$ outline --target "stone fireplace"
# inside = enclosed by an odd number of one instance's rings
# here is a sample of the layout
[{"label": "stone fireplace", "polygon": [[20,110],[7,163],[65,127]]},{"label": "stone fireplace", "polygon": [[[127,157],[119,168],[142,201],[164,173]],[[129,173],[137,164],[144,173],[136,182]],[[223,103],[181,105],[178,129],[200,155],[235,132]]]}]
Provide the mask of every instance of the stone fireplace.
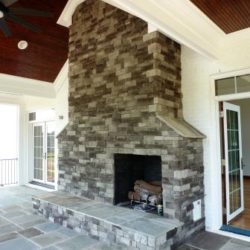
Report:
[{"label": "stone fireplace", "polygon": [[140,19],[105,3],[100,0],[87,0],[79,6],[75,11],[70,29],[69,52],[69,123],[62,133],[58,136],[59,148],[59,188],[70,193],[111,204],[117,204],[126,200],[127,193],[137,179],[160,182],[162,189],[162,197],[164,216],[168,218],[176,219],[184,223],[183,230],[179,237],[184,238],[204,227],[204,212],[201,219],[193,222],[193,202],[199,199],[204,203],[202,141],[203,135],[184,121],[182,114],[181,73],[181,46],[169,38],[158,32],[148,33],[147,23]]}]

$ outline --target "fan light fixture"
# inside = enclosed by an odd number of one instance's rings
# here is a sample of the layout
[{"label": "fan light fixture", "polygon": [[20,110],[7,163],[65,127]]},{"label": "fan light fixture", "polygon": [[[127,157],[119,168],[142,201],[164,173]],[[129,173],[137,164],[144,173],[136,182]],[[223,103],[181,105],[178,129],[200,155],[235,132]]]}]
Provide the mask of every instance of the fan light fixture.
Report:
[{"label": "fan light fixture", "polygon": [[1,30],[4,34],[6,38],[12,35],[12,33],[9,27],[8,22],[10,21],[23,27],[34,32],[39,32],[41,29],[37,26],[25,20],[22,16],[46,17],[48,18],[53,17],[52,13],[45,11],[33,9],[32,8],[12,7],[13,4],[19,0],[0,0],[0,32]]},{"label": "fan light fixture", "polygon": [[18,42],[17,47],[21,50],[25,50],[28,46],[28,42],[24,40],[22,40]]}]

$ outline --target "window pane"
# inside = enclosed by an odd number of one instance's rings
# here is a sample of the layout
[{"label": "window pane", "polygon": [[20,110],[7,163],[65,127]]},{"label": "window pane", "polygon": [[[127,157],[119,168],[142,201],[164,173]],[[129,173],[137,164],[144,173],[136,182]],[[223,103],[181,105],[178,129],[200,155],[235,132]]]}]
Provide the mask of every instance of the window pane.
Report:
[{"label": "window pane", "polygon": [[239,76],[236,77],[237,85],[237,92],[239,93],[246,92],[250,92],[250,74],[247,75]]},{"label": "window pane", "polygon": [[234,94],[235,92],[235,85],[234,78],[232,77],[230,78],[228,78],[217,80],[215,82],[216,95],[221,95]]}]

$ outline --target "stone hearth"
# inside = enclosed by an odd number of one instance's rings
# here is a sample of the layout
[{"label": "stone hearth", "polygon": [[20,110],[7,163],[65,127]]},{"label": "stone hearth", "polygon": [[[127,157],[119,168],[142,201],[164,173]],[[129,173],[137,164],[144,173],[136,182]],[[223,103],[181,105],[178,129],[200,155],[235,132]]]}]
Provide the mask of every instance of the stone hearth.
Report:
[{"label": "stone hearth", "polygon": [[[82,196],[100,202],[113,204],[115,197],[115,177],[114,158],[116,154],[123,155],[159,156],[161,161],[161,181],[163,192],[163,210],[165,218],[174,219],[184,223],[182,229],[175,237],[174,241],[179,242],[204,227],[204,214],[203,210],[204,202],[202,141],[203,135],[184,121],[182,114],[181,73],[181,49],[180,45],[158,32],[147,33],[147,24],[142,20],[105,3],[100,0],[87,0],[79,6],[75,11],[70,29],[69,52],[69,123],[62,133],[58,136],[59,152],[59,189],[75,195]],[[193,222],[193,202],[199,199],[202,201],[202,216],[200,220]]]},{"label": "stone hearth", "polygon": [[81,233],[87,234],[97,239],[110,244],[115,243],[122,244],[133,249],[146,249],[150,250],[157,249],[168,249],[173,243],[173,239],[177,232],[181,230],[182,224],[176,220],[162,219],[155,215],[129,210],[121,207],[117,207],[104,203],[70,195],[62,192],[54,192],[33,198],[33,206],[39,213],[44,215],[49,220]]}]

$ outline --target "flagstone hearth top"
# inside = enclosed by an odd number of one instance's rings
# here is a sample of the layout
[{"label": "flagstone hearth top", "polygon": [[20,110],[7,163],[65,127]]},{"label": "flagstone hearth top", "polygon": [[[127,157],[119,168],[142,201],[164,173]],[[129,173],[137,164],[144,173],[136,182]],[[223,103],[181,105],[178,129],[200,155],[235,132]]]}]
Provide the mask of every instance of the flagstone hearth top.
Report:
[{"label": "flagstone hearth top", "polygon": [[73,196],[64,192],[58,191],[36,197],[33,198],[34,202],[37,200],[62,207],[75,213],[77,216],[82,215],[92,217],[98,220],[107,222],[118,227],[140,232],[149,236],[158,237],[166,234],[182,226],[182,225],[179,221],[165,218],[166,217],[160,217],[156,215],[138,211],[132,210],[122,207],[115,206],[98,201],[91,200],[83,197]]}]

